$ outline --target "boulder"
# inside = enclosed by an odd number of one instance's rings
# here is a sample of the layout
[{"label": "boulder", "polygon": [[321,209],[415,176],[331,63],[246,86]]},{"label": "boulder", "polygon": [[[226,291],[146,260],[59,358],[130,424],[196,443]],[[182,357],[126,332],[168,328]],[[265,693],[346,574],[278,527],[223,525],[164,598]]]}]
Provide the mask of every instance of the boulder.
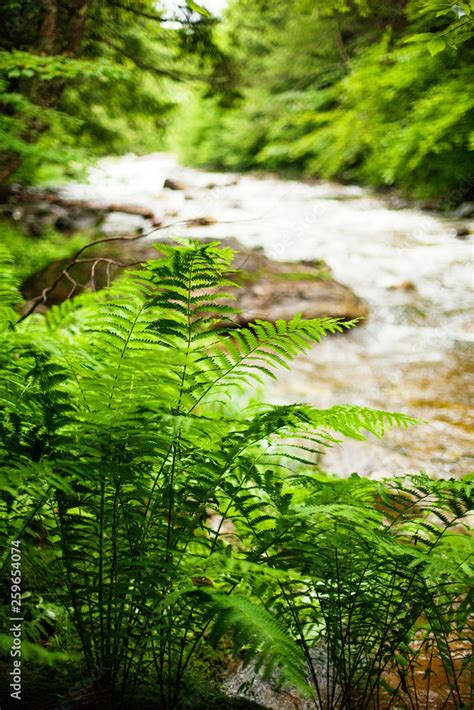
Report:
[{"label": "boulder", "polygon": [[[236,284],[235,289],[229,288],[236,297],[236,306],[243,312],[234,319],[237,325],[245,325],[258,319],[274,321],[280,319],[289,320],[298,312],[306,319],[326,317],[336,317],[348,320],[368,317],[368,307],[350,288],[334,280],[328,266],[321,260],[285,263],[273,261],[266,257],[262,249],[249,249],[234,239],[227,239],[224,243],[236,251],[232,267],[238,271],[228,275]],[[114,259],[122,264],[157,258],[158,252],[148,241],[134,240],[104,243],[85,256]],[[67,262],[61,261],[50,265],[27,280],[22,290],[26,299],[32,299],[59,277]],[[94,276],[95,287],[100,288],[122,271],[122,266],[101,262],[96,265]],[[78,285],[73,292],[78,294],[83,288],[91,286],[91,262],[85,262],[73,267],[70,274]],[[71,291],[71,281],[63,277],[46,301],[48,305],[66,300]],[[174,240],[162,238],[161,243],[174,244]],[[205,242],[214,240],[206,237]]]},{"label": "boulder", "polygon": [[242,288],[234,290],[237,300],[236,305],[242,311],[236,319],[237,325],[245,325],[258,319],[273,321],[280,319],[289,320],[298,312],[305,319],[335,317],[350,320],[357,318],[368,318],[368,306],[348,287],[340,283],[333,278],[330,268],[321,260],[298,262],[281,262],[273,261],[266,257],[262,250],[252,250],[232,242],[232,248],[238,249],[233,266],[240,271],[231,277]]}]

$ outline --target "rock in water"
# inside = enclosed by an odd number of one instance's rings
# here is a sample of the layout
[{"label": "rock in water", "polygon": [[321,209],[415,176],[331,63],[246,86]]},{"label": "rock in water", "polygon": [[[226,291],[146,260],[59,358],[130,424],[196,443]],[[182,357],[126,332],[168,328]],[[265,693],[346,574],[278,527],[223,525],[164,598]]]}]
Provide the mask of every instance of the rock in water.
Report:
[{"label": "rock in water", "polygon": [[166,178],[163,184],[163,187],[171,190],[180,191],[185,191],[188,187],[182,182],[181,181],[169,178]]},{"label": "rock in water", "polygon": [[185,226],[189,228],[193,227],[206,226],[213,225],[219,221],[214,217],[205,215],[205,216],[196,217],[185,221]]},{"label": "rock in water", "polygon": [[258,319],[271,321],[275,321],[279,319],[290,320],[296,313],[300,313],[304,319],[334,317],[350,320],[357,318],[366,318],[368,314],[368,309],[365,303],[355,295],[352,290],[332,279],[320,279],[316,277],[312,280],[293,280],[293,272],[291,272],[291,280],[285,280],[285,273],[278,274],[281,278],[275,279],[273,274],[259,277],[257,282],[246,287],[236,304],[242,311],[236,321],[242,326]]},{"label": "rock in water", "polygon": [[258,319],[273,321],[280,319],[289,320],[298,312],[305,319],[335,317],[350,320],[357,318],[368,318],[368,308],[366,303],[349,288],[334,279],[328,266],[320,260],[312,262],[278,262],[270,260],[259,250],[250,250],[233,240],[230,245],[238,251],[233,264],[239,273],[230,277],[242,287],[235,291],[237,306],[242,312],[237,318],[238,325],[245,325]]}]

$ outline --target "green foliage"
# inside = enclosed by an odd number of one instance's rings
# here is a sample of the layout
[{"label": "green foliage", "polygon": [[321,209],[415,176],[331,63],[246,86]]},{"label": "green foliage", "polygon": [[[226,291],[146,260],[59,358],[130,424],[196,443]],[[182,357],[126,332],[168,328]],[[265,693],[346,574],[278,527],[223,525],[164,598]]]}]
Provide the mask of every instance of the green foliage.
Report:
[{"label": "green foliage", "polygon": [[0,238],[3,249],[13,258],[15,277],[21,282],[25,281],[28,277],[40,271],[54,261],[66,259],[74,254],[79,248],[85,244],[85,237],[81,235],[66,236],[51,229],[40,237],[42,238],[29,236],[22,228],[7,220],[2,220],[0,224]]},{"label": "green foliage", "polygon": [[227,59],[213,44],[213,19],[199,13],[199,5],[183,3],[174,13],[152,0],[81,0],[56,3],[39,3],[33,0],[22,3],[3,1],[6,20],[0,31],[0,104],[2,108],[0,123],[0,183],[17,180],[31,184],[49,176],[45,169],[49,165],[60,167],[66,175],[75,175],[82,164],[93,155],[130,150],[154,150],[160,145],[165,116],[173,104],[172,87],[175,82],[195,80],[224,88],[228,80]]},{"label": "green foliage", "polygon": [[318,177],[360,181],[376,186],[398,186],[417,198],[447,198],[457,189],[459,200],[468,194],[471,177],[474,106],[472,94],[464,88],[473,84],[472,53],[472,6],[468,3],[454,4],[445,2],[371,3],[358,8],[342,6],[331,7],[300,1],[277,5],[240,0],[231,4],[226,20],[224,46],[232,46],[240,73],[240,97],[229,108],[196,92],[178,115],[171,142],[179,147],[184,159],[194,164],[234,169],[261,168],[287,170]]},{"label": "green foliage", "polygon": [[443,195],[470,175],[470,158],[467,148],[472,130],[472,118],[474,114],[474,100],[461,88],[473,81],[472,67],[446,66],[446,57],[431,58],[422,47],[403,48],[388,53],[384,42],[374,50],[368,51],[341,85],[342,92],[336,108],[296,117],[305,133],[292,147],[295,157],[306,161],[310,172],[329,177],[342,174],[349,179],[362,177],[364,181],[376,185],[401,185],[417,196]]},{"label": "green foliage", "polygon": [[405,41],[425,44],[429,52],[433,56],[443,51],[448,47],[455,49],[467,42],[474,36],[474,5],[473,1],[456,3],[448,0],[426,0],[422,2],[412,2],[409,7],[409,12],[414,21],[419,20],[421,25],[427,20],[434,25],[433,31],[418,33],[408,37]]},{"label": "green foliage", "polygon": [[[463,529],[472,483],[418,479],[378,484],[357,477],[329,482],[317,469],[318,452],[345,436],[382,435],[386,426],[413,424],[406,415],[342,406],[325,410],[305,405],[253,405],[236,412],[235,400],[328,334],[347,326],[331,319],[254,324],[236,331],[224,327],[235,312],[226,293],[232,251],[213,244],[182,242],[178,247],[158,246],[164,256],[123,277],[105,291],[81,296],[44,314],[18,320],[13,309],[17,297],[6,259],[0,274],[0,294],[5,312],[0,368],[0,447],[1,531],[3,540],[21,539],[25,590],[33,593],[36,604],[25,602],[33,639],[50,635],[43,619],[69,615],[78,639],[59,631],[46,640],[55,651],[81,655],[85,675],[92,679],[96,705],[132,706],[142,682],[156,683],[164,709],[204,704],[197,687],[191,700],[184,695],[200,646],[228,638],[245,662],[314,698],[317,707],[368,707],[382,690],[397,698],[402,692],[385,673],[404,672],[415,664],[417,639],[435,648],[445,663],[448,696],[462,697],[461,676],[450,645],[465,638],[470,542]],[[315,659],[321,651],[328,658],[327,695],[322,690]],[[2,544],[4,565],[9,561],[9,544]],[[401,689],[410,695],[407,679]]]},{"label": "green foliage", "polygon": [[36,78],[42,81],[50,81],[61,78],[70,79],[76,79],[80,78],[105,80],[110,78],[123,79],[124,73],[122,68],[109,62],[72,59],[63,55],[51,56],[43,56],[23,51],[0,51],[0,63],[3,71],[9,79],[31,79]]},{"label": "green foliage", "polygon": [[8,328],[16,319],[16,315],[14,307],[22,301],[19,291],[19,279],[13,267],[14,262],[11,254],[4,246],[0,246],[0,273],[4,273],[0,281],[0,327],[1,331]]},{"label": "green foliage", "polygon": [[[449,530],[460,523],[472,504],[472,491],[462,482],[434,482],[423,476],[379,484],[354,477],[348,481],[324,482],[307,479],[307,499],[285,515],[286,521],[280,528],[279,549],[272,546],[267,553],[270,565],[277,567],[289,565],[295,572],[292,578],[281,581],[280,590],[267,589],[280,620],[285,615],[295,635],[300,637],[318,696],[318,707],[389,707],[390,703],[404,704],[431,702],[417,675],[419,666],[424,667],[425,679],[434,671],[433,655],[441,660],[445,699],[453,698],[456,708],[467,702],[465,662],[457,654],[464,644],[469,645],[469,598],[472,572],[467,565],[472,552],[472,541],[460,526],[451,541]],[[447,566],[441,550],[445,543],[451,559]],[[319,671],[324,664],[327,669],[324,677]]]}]

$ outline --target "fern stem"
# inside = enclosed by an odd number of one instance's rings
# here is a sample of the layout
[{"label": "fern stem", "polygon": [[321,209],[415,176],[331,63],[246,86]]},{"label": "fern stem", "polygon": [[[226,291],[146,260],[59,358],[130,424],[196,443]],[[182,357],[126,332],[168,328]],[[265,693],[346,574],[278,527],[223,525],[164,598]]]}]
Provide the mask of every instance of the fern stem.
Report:
[{"label": "fern stem", "polygon": [[[117,540],[118,530],[117,523],[118,501],[120,487],[120,483],[116,481],[112,507],[111,535],[112,555],[109,576],[109,590],[107,608],[107,619],[106,628],[107,632],[106,645],[106,649],[107,665],[111,664],[115,666],[115,659],[112,658],[111,649],[111,642],[114,637],[113,633],[117,633],[116,625],[117,619],[113,619],[113,615],[114,597],[114,593],[117,569]],[[112,668],[112,675],[116,676],[116,667]]]},{"label": "fern stem", "polygon": [[[311,652],[307,642],[297,613],[282,583],[278,580],[279,587],[285,599],[287,606],[294,621],[302,647],[304,651],[306,659],[317,697],[317,701],[319,704],[319,708],[322,710],[323,705],[319,682],[311,655]],[[315,701],[315,706],[317,707],[316,699]]]},{"label": "fern stem", "polygon": [[88,673],[92,676],[93,666],[93,662],[91,650],[87,632],[82,615],[80,603],[73,579],[73,571],[71,562],[69,556],[68,543],[67,545],[68,535],[64,517],[64,506],[62,496],[58,494],[57,501],[58,517],[60,525],[61,537],[62,555],[66,573],[66,579],[72,606],[74,611],[75,623],[83,651]]},{"label": "fern stem", "polygon": [[99,508],[99,534],[98,557],[98,600],[99,616],[100,642],[101,664],[105,665],[105,649],[104,608],[103,610],[104,596],[103,590],[104,582],[104,524],[105,502],[105,483],[102,471],[101,474]]},{"label": "fern stem", "polygon": [[[336,578],[336,588],[337,602],[336,607],[338,615],[338,628],[341,642],[340,651],[341,649],[340,656],[342,664],[343,682],[343,696],[348,710],[352,710],[352,702],[349,690],[349,695],[347,694],[349,689],[348,685],[348,675],[346,665],[346,646],[344,636],[341,596],[341,580],[339,570],[339,553],[336,545],[334,549],[334,554]],[[337,526],[336,524],[335,536],[336,538]]]},{"label": "fern stem", "polygon": [[[26,531],[30,526],[34,518],[39,512],[48,499],[48,496],[53,487],[51,484],[47,489],[44,495],[33,509],[32,513],[25,521],[19,531],[14,533],[11,539],[22,539]],[[0,572],[3,572],[6,564],[10,562],[10,550],[8,547],[3,561],[0,567]]]},{"label": "fern stem", "polygon": [[[443,622],[439,612],[438,606],[431,591],[426,584],[424,579],[423,584],[431,602],[431,607],[434,611],[435,616],[442,640],[442,644],[437,643],[438,648],[443,665],[444,670],[452,692],[456,694],[459,706],[462,706],[462,699],[458,682],[457,675],[449,643],[449,639],[445,630]],[[436,639],[438,638],[437,630],[436,626],[431,625],[434,634]],[[447,649],[447,659],[445,653],[442,652],[442,645]]]},{"label": "fern stem", "polygon": [[[125,633],[126,637],[126,641],[122,646],[123,652],[119,659],[121,663],[128,648],[128,641],[131,631],[132,626],[131,622],[135,619],[134,611],[137,595],[140,591],[140,586],[142,571],[142,559],[145,548],[146,538],[153,519],[153,513],[156,503],[152,503],[156,488],[169,456],[173,448],[171,443],[154,479],[144,512],[145,523],[138,545],[138,551],[134,553],[135,561],[133,568],[133,572],[135,576],[133,588],[130,598],[129,605],[129,612],[127,616],[128,626]],[[137,649],[141,642],[139,638],[124,670],[124,684],[128,677]],[[144,622],[143,634],[148,622]],[[125,604],[125,597],[122,608]]]}]

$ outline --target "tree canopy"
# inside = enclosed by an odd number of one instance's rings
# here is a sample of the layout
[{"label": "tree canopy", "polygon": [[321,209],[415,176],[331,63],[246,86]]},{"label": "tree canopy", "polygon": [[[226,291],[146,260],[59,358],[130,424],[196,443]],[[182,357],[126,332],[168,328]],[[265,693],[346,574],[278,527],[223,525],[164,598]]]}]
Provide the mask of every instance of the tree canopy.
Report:
[{"label": "tree canopy", "polygon": [[153,146],[167,112],[172,104],[166,82],[191,80],[222,88],[227,82],[226,58],[213,41],[215,20],[195,2],[184,3],[173,12],[162,4],[145,0],[29,0],[22,2],[3,0],[0,7],[5,20],[0,30],[0,101],[2,112],[0,123],[0,183],[14,178],[29,181],[34,180],[36,171],[46,164],[57,163],[71,170],[80,158],[82,149],[104,153],[129,149],[135,147],[145,149]]},{"label": "tree canopy", "polygon": [[296,174],[363,182],[378,186],[397,186],[416,196],[449,199],[454,190],[459,198],[472,190],[471,164],[474,130],[474,98],[468,87],[473,85],[473,26],[474,4],[413,0],[361,2],[292,0],[286,3],[246,0],[233,0],[227,9],[222,46],[232,52],[239,75],[240,98],[228,109],[215,100],[195,95],[192,112],[184,110],[178,135],[184,157],[196,164],[233,168],[291,169]]}]

